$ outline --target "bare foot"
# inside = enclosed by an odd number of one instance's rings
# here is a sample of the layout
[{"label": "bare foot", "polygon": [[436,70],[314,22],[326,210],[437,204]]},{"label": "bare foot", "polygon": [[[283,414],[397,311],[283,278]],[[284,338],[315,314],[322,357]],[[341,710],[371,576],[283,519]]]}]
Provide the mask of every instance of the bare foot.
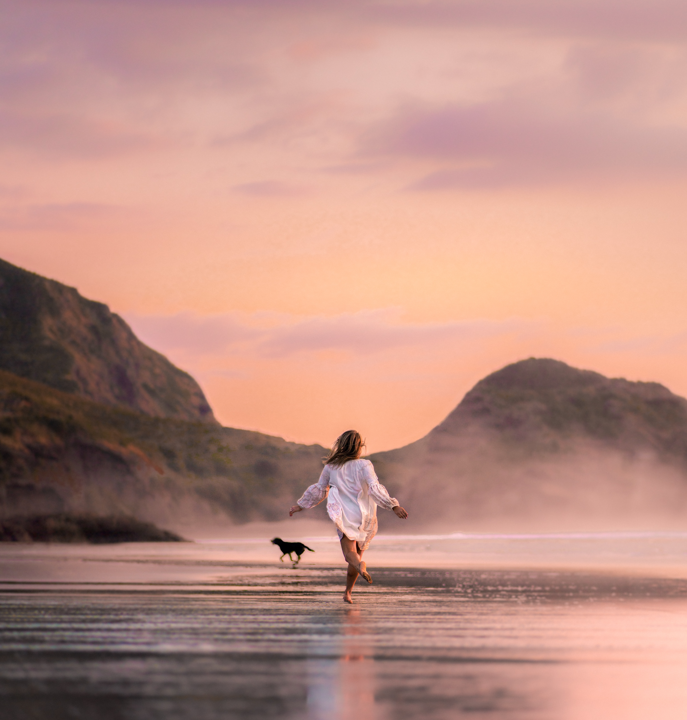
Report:
[{"label": "bare foot", "polygon": [[350,592],[345,592],[343,598],[344,602],[351,604],[353,604],[353,602],[352,597]]},{"label": "bare foot", "polygon": [[359,573],[368,584],[372,584],[373,582],[372,578],[367,571],[365,562],[361,561],[361,562],[358,568]]}]

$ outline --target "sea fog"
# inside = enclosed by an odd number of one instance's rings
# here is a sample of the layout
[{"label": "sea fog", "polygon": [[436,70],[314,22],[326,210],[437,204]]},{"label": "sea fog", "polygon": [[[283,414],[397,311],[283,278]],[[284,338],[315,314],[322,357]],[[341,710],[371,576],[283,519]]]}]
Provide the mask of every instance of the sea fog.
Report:
[{"label": "sea fog", "polygon": [[[555,450],[542,449],[530,442],[512,439],[508,444],[479,428],[461,434],[441,433],[431,434],[411,446],[375,457],[375,469],[390,491],[409,512],[412,532],[449,533],[458,529],[479,532],[498,530],[517,532],[547,532],[589,530],[664,529],[687,530],[687,485],[683,458],[658,453],[643,446],[615,448],[590,440],[568,439]],[[381,528],[386,532],[402,532],[396,519],[383,511],[379,516]]]},{"label": "sea fog", "polygon": [[[687,670],[687,533],[644,531],[529,534],[460,532],[416,535],[378,535],[366,557],[375,584],[356,587],[354,607],[341,602],[345,568],[332,526],[310,521],[294,525],[245,527],[240,537],[204,537],[194,542],[97,546],[75,545],[5,545],[0,548],[0,691],[4,719],[131,718],[224,718],[365,719],[485,717],[493,718],[589,720],[595,718],[685,718],[687,690],[682,681]],[[268,541],[277,534],[289,540],[288,527],[298,527],[298,538],[311,547],[296,568]]]}]

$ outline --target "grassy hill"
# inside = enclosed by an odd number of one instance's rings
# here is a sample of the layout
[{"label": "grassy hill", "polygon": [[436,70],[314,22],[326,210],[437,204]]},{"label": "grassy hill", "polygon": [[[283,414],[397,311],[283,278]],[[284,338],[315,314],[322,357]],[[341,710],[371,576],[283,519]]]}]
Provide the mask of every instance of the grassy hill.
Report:
[{"label": "grassy hill", "polygon": [[687,527],[687,401],[656,383],[631,382],[577,369],[551,359],[529,359],[506,367],[479,382],[448,417],[421,440],[398,450],[377,454],[372,458],[381,477],[422,523],[447,523],[464,527],[565,527],[658,524]]},{"label": "grassy hill", "polygon": [[495,436],[513,452],[520,454],[562,450],[571,442],[584,438],[631,454],[649,449],[663,457],[687,462],[687,401],[657,383],[632,382],[622,379],[609,379],[600,374],[574,368],[556,360],[531,358],[508,366],[480,381],[449,416],[429,434],[428,440],[439,442],[442,435],[457,435],[474,426]]},{"label": "grassy hill", "polygon": [[151,416],[91,401],[0,370],[0,513],[4,516],[32,513],[80,512],[104,515],[123,514],[168,524],[180,518],[218,519],[227,518],[237,521],[282,519],[291,503],[319,476],[324,447],[301,445],[256,432],[231,429],[204,422],[194,422]]},{"label": "grassy hill", "polygon": [[111,312],[106,305],[83,298],[76,290],[0,260],[0,369],[104,404],[125,407],[140,413],[183,420],[216,423],[211,408],[195,380],[160,354],[140,342],[122,318]]}]

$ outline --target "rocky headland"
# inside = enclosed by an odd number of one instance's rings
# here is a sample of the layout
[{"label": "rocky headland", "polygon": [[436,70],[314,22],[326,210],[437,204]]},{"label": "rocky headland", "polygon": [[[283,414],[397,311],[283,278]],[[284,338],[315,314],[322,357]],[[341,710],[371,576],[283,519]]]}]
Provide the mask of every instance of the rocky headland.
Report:
[{"label": "rocky headland", "polygon": [[160,354],[140,342],[127,324],[104,304],[83,298],[77,290],[27,271],[0,260],[0,368],[24,378],[107,405],[126,408],[144,414],[194,422],[216,423],[211,408],[196,381]]},{"label": "rocky headland", "polygon": [[659,384],[608,378],[598,373],[576,369],[556,360],[531,358],[503,368],[480,381],[447,418],[417,443],[372,457],[380,475],[415,511],[415,516],[425,523],[434,520],[468,528],[490,526],[525,528],[598,527],[650,525],[687,526],[687,401]]},{"label": "rocky headland", "polygon": [[205,397],[194,379],[138,340],[128,326],[104,305],[82,298],[76,290],[0,261],[0,518],[67,513],[128,516],[181,528],[281,518],[306,484],[319,476],[324,447],[295,444],[261,433],[221,427],[216,421]]},{"label": "rocky headland", "polygon": [[54,515],[35,515],[14,517],[0,520],[0,542],[49,542],[107,544],[127,542],[180,542],[184,539],[176,534],[135,518],[126,516],[103,516],[68,514],[56,514]]}]

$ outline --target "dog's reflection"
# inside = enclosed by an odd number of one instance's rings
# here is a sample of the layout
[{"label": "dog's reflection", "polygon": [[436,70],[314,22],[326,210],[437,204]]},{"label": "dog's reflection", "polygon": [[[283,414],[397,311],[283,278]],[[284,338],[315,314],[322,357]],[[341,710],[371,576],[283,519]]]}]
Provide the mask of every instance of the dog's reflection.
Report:
[{"label": "dog's reflection", "polygon": [[338,642],[338,658],[313,662],[308,691],[308,720],[349,720],[353,717],[357,720],[381,720],[380,708],[375,706],[374,694],[376,681],[373,654],[371,631],[365,620],[360,608],[355,606],[344,609]]}]

